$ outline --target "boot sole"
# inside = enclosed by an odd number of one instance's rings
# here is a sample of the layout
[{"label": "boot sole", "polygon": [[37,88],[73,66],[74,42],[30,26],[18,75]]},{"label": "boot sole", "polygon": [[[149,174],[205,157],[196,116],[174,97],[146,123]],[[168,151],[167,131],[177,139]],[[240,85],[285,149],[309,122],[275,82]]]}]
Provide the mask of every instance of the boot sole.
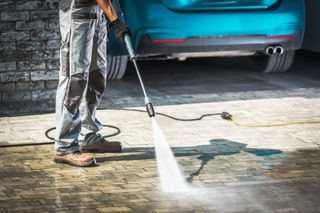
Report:
[{"label": "boot sole", "polygon": [[67,164],[72,166],[81,167],[91,167],[95,165],[96,165],[96,163],[95,159],[92,160],[86,163],[80,163],[69,161],[64,159],[54,158],[54,162],[62,164]]},{"label": "boot sole", "polygon": [[120,153],[124,151],[122,149],[118,150],[103,150],[95,149],[89,150],[81,149],[82,152],[87,153]]}]

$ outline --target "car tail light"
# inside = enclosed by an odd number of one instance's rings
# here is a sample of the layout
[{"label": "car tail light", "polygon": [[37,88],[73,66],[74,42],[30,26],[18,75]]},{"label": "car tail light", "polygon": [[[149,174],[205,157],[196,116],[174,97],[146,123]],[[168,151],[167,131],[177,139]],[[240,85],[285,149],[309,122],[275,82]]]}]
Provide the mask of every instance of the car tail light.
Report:
[{"label": "car tail light", "polygon": [[289,39],[293,37],[293,35],[280,35],[276,36],[267,36],[268,39]]}]

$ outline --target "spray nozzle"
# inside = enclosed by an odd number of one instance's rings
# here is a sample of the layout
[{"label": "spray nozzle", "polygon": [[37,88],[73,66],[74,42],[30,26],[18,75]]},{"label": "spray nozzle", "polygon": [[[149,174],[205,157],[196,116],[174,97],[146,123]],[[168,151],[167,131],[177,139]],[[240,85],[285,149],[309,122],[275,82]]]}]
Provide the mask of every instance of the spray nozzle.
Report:
[{"label": "spray nozzle", "polygon": [[151,102],[150,102],[146,104],[146,109],[149,116],[150,117],[155,117],[155,113],[154,108]]}]

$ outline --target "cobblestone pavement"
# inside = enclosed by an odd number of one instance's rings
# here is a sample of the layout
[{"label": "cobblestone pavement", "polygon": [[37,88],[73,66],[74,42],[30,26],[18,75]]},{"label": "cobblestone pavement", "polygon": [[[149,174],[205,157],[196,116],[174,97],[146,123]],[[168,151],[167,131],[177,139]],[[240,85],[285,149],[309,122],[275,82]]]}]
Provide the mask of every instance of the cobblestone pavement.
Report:
[{"label": "cobblestone pavement", "polygon": [[[179,122],[157,115],[158,122],[174,152],[187,180],[192,184],[192,190],[187,193],[163,193],[159,188],[153,145],[151,123],[147,115],[139,112],[120,111],[113,109],[100,109],[97,114],[103,123],[120,127],[123,133],[111,139],[122,141],[126,149],[120,154],[96,154],[98,166],[90,168],[78,168],[53,163],[53,145],[29,146],[0,148],[0,212],[231,212],[319,212],[320,182],[320,124],[293,125],[280,127],[256,128],[237,127],[230,121],[222,120],[219,116],[207,117],[201,121],[189,122]],[[264,75],[251,72],[239,71],[239,75],[235,75],[235,71],[229,71],[231,83],[220,90],[210,84],[210,80],[227,82],[220,70],[215,74],[200,70],[210,65],[199,66],[200,81],[193,85],[184,85],[183,80],[191,83],[191,72],[174,74],[168,81],[162,84],[160,74],[156,72],[153,87],[149,85],[150,93],[157,106],[156,111],[184,118],[197,117],[204,113],[211,113],[227,111],[234,115],[240,123],[261,123],[314,120],[320,120],[319,74],[300,65],[296,65],[296,70],[304,70],[304,75],[295,70],[292,74]],[[54,113],[45,114],[5,117],[0,117],[0,145],[12,144],[48,142],[43,132],[54,125]],[[136,86],[131,88],[126,96],[120,88],[135,84],[131,75],[118,84],[111,82],[117,89],[110,92],[114,97],[111,106],[135,107],[141,100],[134,92],[139,92]],[[106,134],[114,131],[106,128],[101,133]],[[172,85],[176,78],[180,79],[177,83],[180,87]],[[112,97],[108,93],[104,104]],[[168,95],[160,96],[168,90]],[[146,79],[153,79],[147,75]]]}]

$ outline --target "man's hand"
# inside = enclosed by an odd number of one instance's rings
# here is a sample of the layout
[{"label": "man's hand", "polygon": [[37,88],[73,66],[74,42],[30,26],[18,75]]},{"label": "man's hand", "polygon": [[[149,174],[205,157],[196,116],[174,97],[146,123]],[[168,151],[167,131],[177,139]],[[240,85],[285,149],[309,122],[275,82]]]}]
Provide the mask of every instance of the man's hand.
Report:
[{"label": "man's hand", "polygon": [[132,36],[132,33],[128,26],[125,23],[118,19],[117,19],[109,23],[110,28],[114,33],[117,39],[118,39],[122,42],[124,42],[124,37],[126,34],[130,36]]},{"label": "man's hand", "polygon": [[102,9],[110,21],[110,23],[109,25],[111,29],[115,34],[116,37],[122,42],[124,42],[124,38],[125,34],[127,34],[132,37],[132,33],[128,26],[120,20],[119,20],[111,2],[111,0],[96,0],[101,9]]}]

